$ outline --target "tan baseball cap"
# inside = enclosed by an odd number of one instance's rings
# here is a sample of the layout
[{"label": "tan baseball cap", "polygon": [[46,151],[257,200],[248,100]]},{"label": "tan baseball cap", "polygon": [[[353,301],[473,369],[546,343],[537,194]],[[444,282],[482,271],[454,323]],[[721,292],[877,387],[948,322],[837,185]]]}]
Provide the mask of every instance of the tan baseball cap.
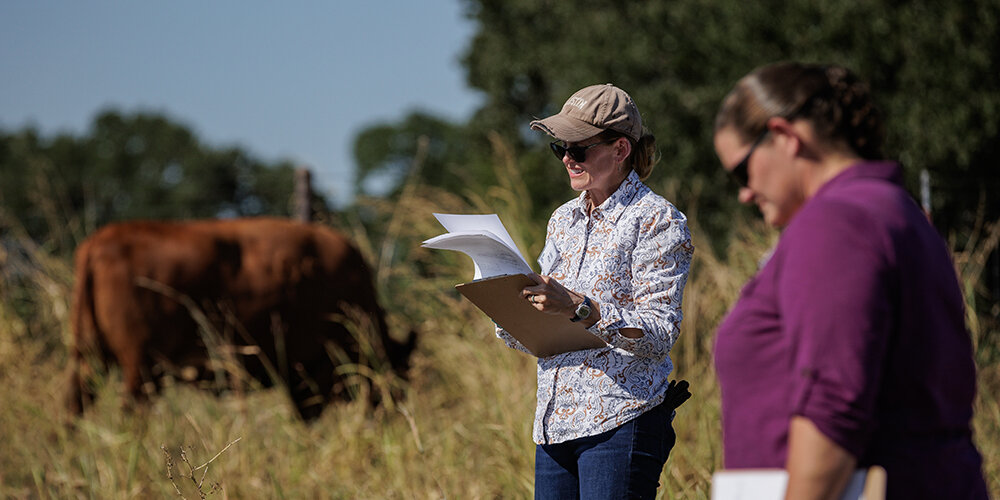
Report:
[{"label": "tan baseball cap", "polygon": [[567,142],[578,142],[598,134],[608,129],[620,132],[636,141],[640,139],[642,127],[640,114],[632,98],[623,90],[609,83],[601,85],[592,85],[579,90],[568,99],[558,114],[539,120],[530,121],[530,127],[535,130],[540,130],[557,139]]}]

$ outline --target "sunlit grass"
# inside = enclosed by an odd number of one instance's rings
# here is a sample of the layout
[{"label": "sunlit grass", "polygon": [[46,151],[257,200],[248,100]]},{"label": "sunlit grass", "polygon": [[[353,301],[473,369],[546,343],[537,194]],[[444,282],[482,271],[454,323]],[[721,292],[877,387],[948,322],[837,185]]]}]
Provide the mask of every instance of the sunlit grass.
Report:
[{"label": "sunlit grass", "polygon": [[[365,210],[377,224],[347,218],[343,226],[377,269],[380,295],[395,336],[401,338],[413,326],[421,333],[410,379],[401,397],[372,409],[363,398],[331,406],[312,426],[300,422],[283,390],[232,391],[217,397],[187,385],[171,384],[148,406],[125,412],[120,406],[120,382],[115,371],[97,380],[98,399],[88,413],[69,428],[62,402],[72,272],[69,263],[46,255],[43,249],[33,248],[27,261],[8,256],[0,258],[6,272],[0,302],[0,498],[175,498],[179,490],[185,498],[303,498],[531,498],[534,445],[530,439],[535,393],[535,360],[505,347],[493,334],[491,322],[453,290],[453,285],[472,276],[472,262],[455,252],[440,252],[419,248],[419,242],[442,232],[431,212],[498,212],[530,261],[540,251],[545,221],[530,220],[513,164],[502,159],[499,164],[510,184],[478,190],[471,205],[452,195],[414,185],[397,204],[368,199]],[[711,475],[722,464],[719,392],[711,359],[714,330],[775,235],[754,221],[745,221],[723,254],[715,254],[690,215],[697,252],[685,296],[683,332],[674,350],[675,377],[689,380],[694,397],[680,408],[674,423],[679,438],[661,478],[660,498],[709,499]],[[976,402],[975,439],[985,459],[985,470],[993,496],[1000,494],[1000,423],[998,338],[988,312],[974,312],[979,365],[979,397]],[[184,468],[180,449],[193,467],[209,463],[193,475],[204,480],[201,491],[188,479],[175,475]],[[961,269],[978,269],[976,260],[986,255],[981,247],[956,257]],[[978,275],[963,275],[969,293],[976,289]],[[164,448],[172,455],[174,479],[170,480]]]}]

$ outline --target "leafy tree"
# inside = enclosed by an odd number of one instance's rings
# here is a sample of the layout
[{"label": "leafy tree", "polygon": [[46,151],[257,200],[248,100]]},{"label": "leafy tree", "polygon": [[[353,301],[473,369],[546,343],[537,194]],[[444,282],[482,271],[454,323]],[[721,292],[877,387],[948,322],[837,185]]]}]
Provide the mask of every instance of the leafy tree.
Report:
[{"label": "leafy tree", "polygon": [[468,162],[477,160],[474,151],[477,147],[482,147],[483,139],[468,135],[463,127],[422,112],[413,112],[397,124],[386,123],[368,127],[357,136],[354,143],[354,155],[357,163],[356,188],[357,192],[368,192],[379,189],[379,184],[387,186],[392,190],[400,189],[403,180],[414,168],[418,168],[421,178],[427,183],[458,192],[470,183],[481,184],[492,181],[487,169],[467,169]]},{"label": "leafy tree", "polygon": [[215,148],[204,145],[185,127],[156,114],[140,113],[129,115],[107,110],[96,117],[89,132],[83,137],[61,136],[45,141],[32,129],[9,135],[0,134],[0,207],[6,219],[5,225],[17,222],[37,241],[47,242],[57,250],[68,251],[84,236],[103,224],[118,220],[142,218],[182,218],[263,215],[290,215],[294,167],[286,162],[270,165],[255,159],[239,148]]},{"label": "leafy tree", "polygon": [[[496,165],[507,160],[501,150],[511,143],[493,129],[483,127],[474,121],[466,125],[457,125],[424,112],[413,112],[397,124],[385,123],[372,126],[359,133],[354,142],[354,154],[359,168],[355,187],[358,192],[373,194],[377,188],[388,186],[388,197],[398,196],[407,177],[413,177],[424,183],[461,195],[476,196],[478,188],[500,184]],[[532,215],[539,217],[549,215],[551,203],[564,200],[573,194],[565,181],[564,171],[545,147],[544,151],[515,152],[520,169],[533,175],[528,186],[530,198],[545,209]]]},{"label": "leafy tree", "polygon": [[[889,120],[887,153],[903,162],[914,193],[919,170],[928,169],[932,180],[934,221],[943,232],[965,240],[980,205],[989,219],[1000,217],[1000,177],[992,172],[1000,153],[1000,79],[996,78],[1000,60],[1000,4],[994,0],[955,2],[919,0],[868,0],[853,2],[698,0],[628,2],[597,0],[570,2],[527,0],[464,0],[465,12],[479,26],[463,58],[469,84],[487,96],[484,105],[462,129],[469,145],[492,130],[523,152],[518,161],[542,197],[542,214],[567,195],[566,182],[543,163],[545,136],[525,129],[531,118],[554,113],[571,93],[588,84],[612,82],[629,91],[639,105],[648,127],[656,136],[664,156],[649,182],[656,188],[669,180],[677,189],[672,201],[697,214],[697,223],[722,242],[735,205],[735,192],[722,173],[712,147],[712,122],[719,103],[738,78],[761,64],[787,59],[844,64],[870,81]],[[413,138],[423,133],[419,123],[406,121],[402,126],[382,125],[383,143],[396,143],[395,152],[413,151]],[[489,160],[475,160],[489,150],[477,147],[460,154],[466,169],[488,168]],[[441,183],[425,170],[423,179],[433,184]],[[378,170],[379,158],[365,168]],[[398,156],[397,165],[405,164],[405,156]],[[472,177],[487,177],[467,170]]]}]

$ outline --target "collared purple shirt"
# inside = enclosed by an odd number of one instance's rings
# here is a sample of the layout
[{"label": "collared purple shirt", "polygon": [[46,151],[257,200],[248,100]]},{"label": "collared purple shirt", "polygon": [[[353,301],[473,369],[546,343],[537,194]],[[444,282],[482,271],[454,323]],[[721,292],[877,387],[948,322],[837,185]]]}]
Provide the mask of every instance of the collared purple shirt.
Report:
[{"label": "collared purple shirt", "polygon": [[947,245],[901,186],[901,169],[893,162],[872,162],[855,165],[823,185],[786,226],[770,259],[742,289],[741,296],[718,330],[714,355],[721,389],[725,468],[785,468],[789,420],[796,415],[807,417],[825,435],[857,457],[861,467],[878,463],[887,469],[889,498],[986,498],[980,457],[971,440],[970,422],[975,391],[975,371],[969,334],[965,328],[963,299]]}]

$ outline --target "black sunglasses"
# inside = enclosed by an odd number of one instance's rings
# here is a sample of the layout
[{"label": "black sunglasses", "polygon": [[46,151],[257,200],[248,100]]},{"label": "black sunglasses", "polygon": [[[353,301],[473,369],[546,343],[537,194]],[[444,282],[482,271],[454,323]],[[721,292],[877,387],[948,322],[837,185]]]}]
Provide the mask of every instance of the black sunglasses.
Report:
[{"label": "black sunglasses", "polygon": [[729,170],[729,173],[734,180],[742,187],[748,187],[749,178],[748,173],[748,166],[750,158],[757,147],[768,134],[770,130],[766,128],[756,139],[745,156],[733,169]]},{"label": "black sunglasses", "polygon": [[586,161],[586,151],[589,149],[598,145],[605,144],[617,141],[617,138],[582,146],[565,147],[557,142],[550,143],[550,147],[556,157],[561,161],[565,154],[568,154],[572,160],[578,163],[582,163]]}]

